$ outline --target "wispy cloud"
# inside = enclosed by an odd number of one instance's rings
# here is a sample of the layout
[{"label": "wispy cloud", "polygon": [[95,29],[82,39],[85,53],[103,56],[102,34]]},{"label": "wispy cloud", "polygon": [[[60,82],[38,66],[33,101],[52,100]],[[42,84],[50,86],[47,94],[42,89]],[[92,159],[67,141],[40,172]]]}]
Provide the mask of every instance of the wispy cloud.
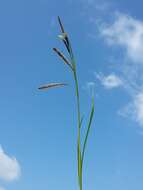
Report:
[{"label": "wispy cloud", "polygon": [[15,157],[11,157],[5,153],[1,146],[0,147],[0,179],[3,180],[8,181],[12,181],[19,178],[20,174],[20,166],[18,162]]},{"label": "wispy cloud", "polygon": [[107,72],[112,74],[101,73],[96,75],[96,79],[98,79],[105,89],[110,90],[115,88],[122,87],[127,93],[130,97],[131,101],[126,104],[123,109],[120,109],[120,113],[122,116],[126,116],[130,117],[136,121],[143,128],[143,111],[142,109],[143,105],[142,101],[143,77],[142,72],[143,74],[143,21],[136,18],[128,14],[123,13],[116,11],[116,5],[105,0],[100,1],[102,2],[91,0],[81,0],[84,4],[86,9],[83,10],[87,13],[83,15],[87,15],[91,24],[93,31],[87,35],[93,39],[97,40],[97,36],[100,36],[103,41],[104,38],[105,44],[109,47],[116,47],[111,51],[115,53],[111,55],[114,59],[114,64],[112,61],[113,71]]},{"label": "wispy cloud", "polygon": [[112,74],[105,76],[102,74],[96,74],[96,76],[100,81],[103,86],[107,89],[111,89],[116,88],[123,85],[123,83],[121,79],[117,76],[114,74]]},{"label": "wispy cloud", "polygon": [[137,121],[138,122],[142,125],[143,125],[143,93],[141,93],[137,95],[134,100],[134,105],[133,103],[135,115],[136,117],[135,118]]},{"label": "wispy cloud", "polygon": [[132,101],[127,104],[124,108],[120,110],[120,115],[130,117],[136,121],[141,126],[143,126],[143,90],[142,92],[143,86],[143,74],[142,76],[143,70],[143,21],[133,18],[132,16],[121,13],[116,13],[113,22],[107,23],[102,22],[99,26],[99,30],[100,34],[105,41],[109,46],[115,46],[119,48],[124,53],[120,57],[121,62],[118,75],[116,74],[116,70],[114,75],[98,75],[101,77],[98,77],[102,85],[107,89],[113,89],[111,88],[122,86],[131,97]]},{"label": "wispy cloud", "polygon": [[128,105],[123,108],[124,109],[119,110],[119,114],[125,117],[129,117],[131,118],[140,124],[140,126],[143,126],[143,93],[141,93],[137,94],[135,97],[134,95],[133,101],[128,104]]},{"label": "wispy cloud", "polygon": [[143,22],[132,17],[128,15],[119,13],[115,15],[117,16],[116,17],[115,22],[109,25],[110,24],[103,24],[100,28],[101,35],[105,38],[106,42],[110,45],[116,45],[121,47],[124,48],[129,59],[133,62],[139,63],[143,63]]}]

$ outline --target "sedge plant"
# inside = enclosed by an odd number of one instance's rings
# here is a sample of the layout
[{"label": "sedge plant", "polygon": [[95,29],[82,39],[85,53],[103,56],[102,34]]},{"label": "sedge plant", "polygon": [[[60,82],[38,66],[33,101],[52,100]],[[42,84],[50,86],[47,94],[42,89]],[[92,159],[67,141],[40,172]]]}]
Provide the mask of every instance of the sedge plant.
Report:
[{"label": "sedge plant", "polygon": [[[78,178],[79,190],[82,190],[83,188],[83,170],[85,153],[87,142],[89,135],[90,130],[93,118],[94,112],[94,98],[92,97],[91,109],[88,122],[86,128],[86,132],[84,137],[81,136],[81,132],[83,123],[82,124],[83,118],[82,116],[81,118],[80,101],[79,86],[77,74],[76,63],[74,55],[72,48],[67,32],[65,32],[63,25],[61,21],[60,17],[58,17],[58,21],[60,26],[61,34],[58,36],[60,39],[64,44],[65,48],[67,51],[69,58],[68,60],[65,55],[57,48],[53,48],[53,50],[62,60],[69,68],[71,71],[73,76],[75,87],[75,91],[77,110],[77,173]],[[66,83],[48,83],[50,84],[43,85],[38,88],[41,90],[47,90],[50,88],[57,87],[61,87],[67,85]],[[83,141],[83,145],[82,143]]]}]

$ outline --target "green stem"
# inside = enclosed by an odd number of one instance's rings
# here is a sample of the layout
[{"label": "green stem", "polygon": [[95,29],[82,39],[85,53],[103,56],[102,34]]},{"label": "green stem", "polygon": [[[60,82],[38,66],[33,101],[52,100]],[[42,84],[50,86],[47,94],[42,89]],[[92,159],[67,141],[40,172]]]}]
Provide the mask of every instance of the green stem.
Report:
[{"label": "green stem", "polygon": [[58,55],[62,58],[65,63],[69,65],[72,70],[75,84],[75,90],[77,106],[77,113],[78,123],[77,128],[78,126],[77,145],[77,160],[78,170],[78,174],[79,190],[82,190],[83,180],[82,182],[83,168],[83,163],[86,146],[90,129],[94,113],[94,99],[92,102],[92,107],[88,123],[87,128],[86,135],[83,142],[83,149],[81,146],[81,127],[83,118],[81,118],[80,111],[80,101],[79,90],[77,74],[76,69],[76,62],[74,58],[74,54],[73,53],[71,44],[69,39],[66,33],[65,32],[63,25],[60,19],[60,17],[58,17],[58,19],[62,33],[62,39],[67,50],[69,54],[70,60],[70,64],[69,62],[64,56],[64,55],[55,48],[54,49]]},{"label": "green stem", "polygon": [[71,63],[73,68],[73,72],[75,84],[75,89],[77,102],[77,106],[78,122],[78,130],[77,145],[77,151],[78,167],[78,177],[79,185],[79,189],[82,190],[82,162],[81,147],[80,133],[81,123],[80,108],[80,100],[79,91],[78,82],[76,70],[76,63],[74,59],[74,56],[70,42],[69,40],[69,45],[70,55]]},{"label": "green stem", "polygon": [[77,103],[78,117],[78,128],[80,125],[80,103],[79,94],[78,83],[76,71],[74,68],[74,76],[76,91]]},{"label": "green stem", "polygon": [[78,81],[76,71],[76,67],[75,63],[73,63],[73,67],[74,67],[73,71],[75,83],[76,96],[77,100],[77,104],[78,120],[78,138],[77,142],[78,158],[78,170],[79,186],[80,190],[82,190],[82,168],[81,153],[81,147],[80,143],[81,145],[80,138],[80,129],[81,125],[80,112],[80,101],[79,92]]}]

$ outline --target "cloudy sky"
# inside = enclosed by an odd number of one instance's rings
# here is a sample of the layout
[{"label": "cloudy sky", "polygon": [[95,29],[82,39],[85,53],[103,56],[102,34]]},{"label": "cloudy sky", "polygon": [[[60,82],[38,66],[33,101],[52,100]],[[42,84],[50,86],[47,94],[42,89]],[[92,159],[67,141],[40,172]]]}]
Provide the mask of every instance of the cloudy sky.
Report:
[{"label": "cloudy sky", "polygon": [[[67,189],[69,190],[78,189],[76,165],[76,110],[72,76],[67,67],[56,57],[52,51],[52,47],[58,47],[64,51],[61,43],[58,37],[60,31],[57,21],[57,16],[60,16],[71,39],[77,62],[78,75],[79,77],[82,112],[85,116],[83,123],[85,125],[90,110],[91,96],[94,93],[95,101],[95,115],[88,144],[87,152],[84,170],[84,189],[113,190],[143,190],[143,167],[142,163],[143,157],[143,66],[143,17],[142,8],[143,4],[141,0],[132,1],[126,0],[64,0],[60,1],[56,0],[20,0],[7,1],[0,1],[0,84],[1,88],[0,101],[0,190],[33,190],[45,189],[60,190]],[[40,85],[51,82],[64,82],[70,84],[64,88],[54,89],[44,93],[37,90]]]}]

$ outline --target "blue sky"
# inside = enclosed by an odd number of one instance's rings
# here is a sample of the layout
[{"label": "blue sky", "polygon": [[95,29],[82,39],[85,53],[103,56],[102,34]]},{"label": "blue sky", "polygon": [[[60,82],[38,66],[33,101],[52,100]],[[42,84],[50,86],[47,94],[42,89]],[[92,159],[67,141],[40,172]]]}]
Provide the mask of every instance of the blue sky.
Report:
[{"label": "blue sky", "polygon": [[[52,51],[52,47],[58,47],[63,50],[63,47],[57,37],[60,31],[57,21],[58,14],[62,19],[65,27],[71,39],[77,62],[82,109],[82,113],[86,116],[84,122],[85,125],[90,109],[91,94],[90,88],[94,88],[95,102],[95,115],[88,144],[84,170],[84,189],[111,190],[143,190],[143,167],[142,163],[143,157],[143,87],[143,79],[142,75],[143,67],[143,19],[142,6],[143,4],[141,0],[132,1],[126,0],[115,1],[97,0],[64,0],[60,1],[38,0],[9,0],[0,2],[0,84],[1,88],[0,103],[0,190],[16,190],[63,189],[73,190],[78,188],[77,182],[76,159],[76,110],[72,76],[68,69],[57,57]],[[68,87],[51,90],[47,92],[40,92],[36,89],[41,85],[50,82],[66,82],[70,84]]]}]

